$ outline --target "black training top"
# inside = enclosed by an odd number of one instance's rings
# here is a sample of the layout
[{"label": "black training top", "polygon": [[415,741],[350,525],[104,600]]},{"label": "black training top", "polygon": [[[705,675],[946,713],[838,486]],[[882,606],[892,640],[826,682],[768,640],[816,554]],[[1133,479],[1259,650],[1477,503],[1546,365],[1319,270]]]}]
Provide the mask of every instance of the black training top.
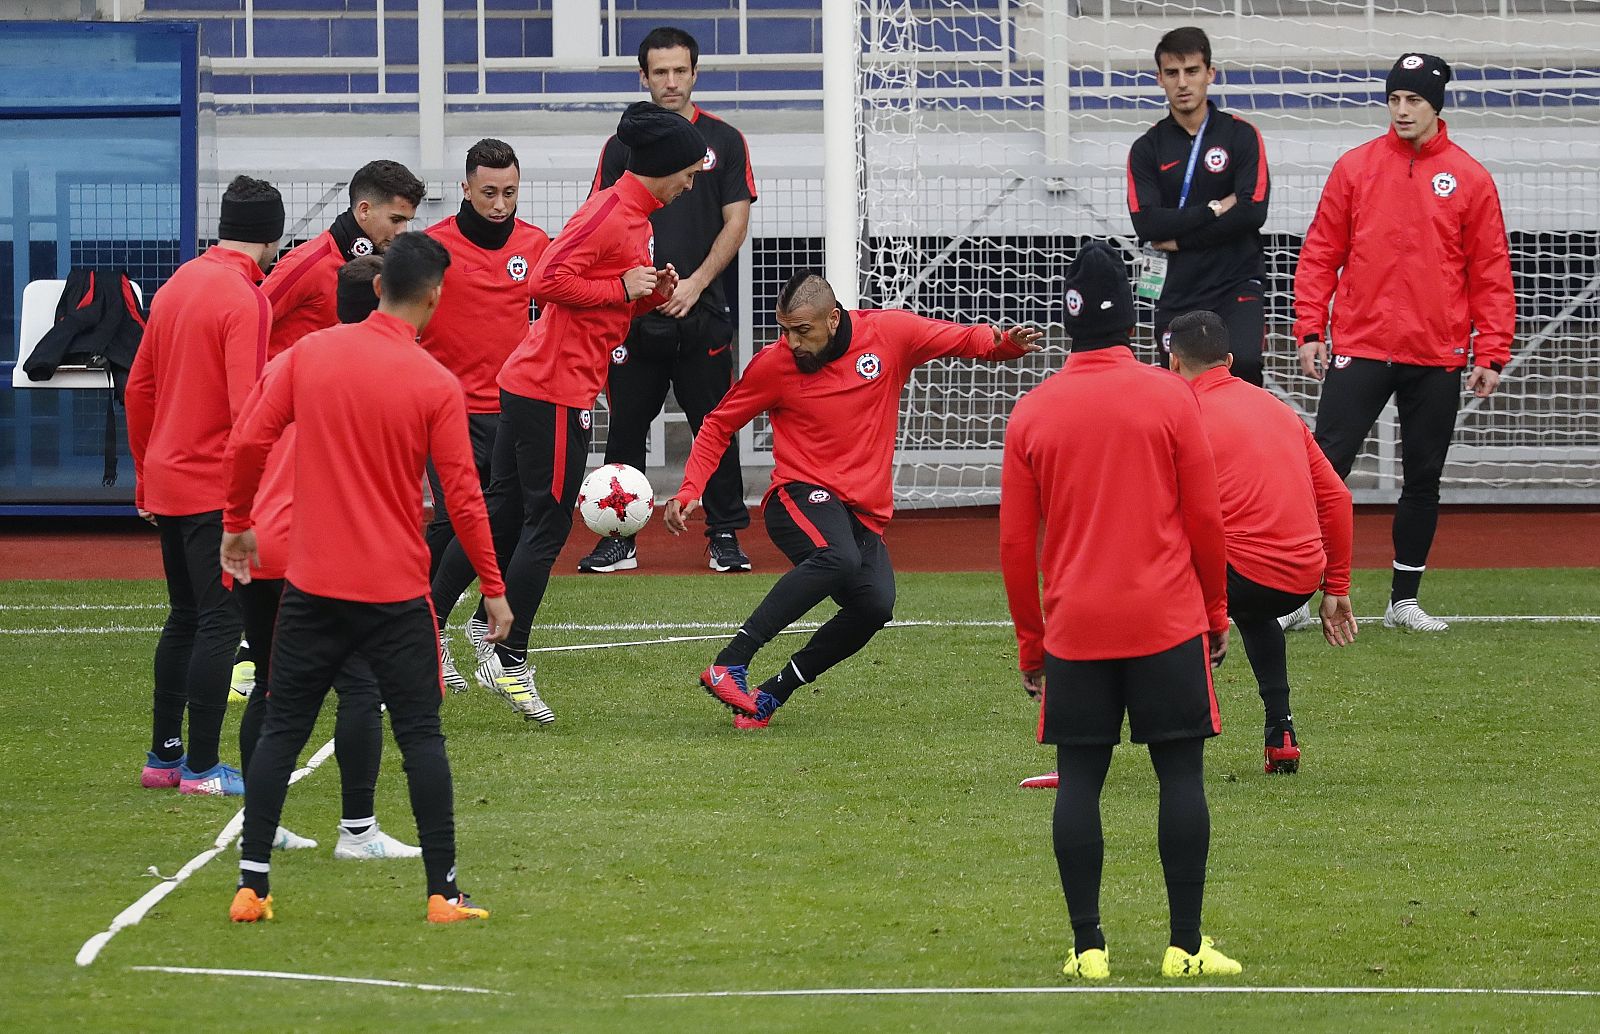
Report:
[{"label": "black training top", "polygon": [[[704,262],[724,224],[723,207],[734,202],[756,200],[756,188],[745,139],[738,129],[696,106],[690,118],[707,143],[706,158],[692,188],[650,216],[654,232],[653,263],[659,269],[672,262],[681,277],[688,277]],[[625,170],[630,149],[613,135],[604,146],[591,193],[611,186]],[[701,297],[701,304],[710,304],[726,315],[727,305],[720,277],[713,279]]]},{"label": "black training top", "polygon": [[[1178,207],[1194,137],[1169,114],[1146,131],[1131,147],[1127,166],[1128,206],[1136,234],[1143,242],[1176,241],[1179,251],[1168,254],[1168,273],[1158,309],[1170,312],[1208,306],[1248,281],[1264,281],[1263,250],[1259,231],[1266,217],[1270,188],[1266,153],[1258,128],[1208,101],[1209,117],[1195,162],[1190,191],[1183,208]],[[1218,218],[1207,208],[1208,202],[1221,199],[1235,194],[1236,206]]]}]

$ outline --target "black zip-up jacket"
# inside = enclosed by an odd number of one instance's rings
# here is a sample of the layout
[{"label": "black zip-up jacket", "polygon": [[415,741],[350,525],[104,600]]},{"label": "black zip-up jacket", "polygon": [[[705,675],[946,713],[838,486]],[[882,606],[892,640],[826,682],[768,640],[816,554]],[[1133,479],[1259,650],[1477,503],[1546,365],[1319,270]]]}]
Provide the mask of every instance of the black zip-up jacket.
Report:
[{"label": "black zip-up jacket", "polygon": [[[1210,306],[1249,281],[1265,281],[1263,250],[1259,231],[1266,218],[1270,189],[1266,152],[1258,128],[1207,101],[1210,114],[1195,166],[1190,193],[1183,209],[1177,208],[1193,138],[1170,114],[1152,126],[1131,147],[1127,166],[1128,206],[1135,232],[1142,242],[1176,240],[1179,251],[1167,254],[1169,261],[1166,282],[1157,308],[1168,314]],[[1208,202],[1235,195],[1237,205],[1219,218],[1208,207]]]}]

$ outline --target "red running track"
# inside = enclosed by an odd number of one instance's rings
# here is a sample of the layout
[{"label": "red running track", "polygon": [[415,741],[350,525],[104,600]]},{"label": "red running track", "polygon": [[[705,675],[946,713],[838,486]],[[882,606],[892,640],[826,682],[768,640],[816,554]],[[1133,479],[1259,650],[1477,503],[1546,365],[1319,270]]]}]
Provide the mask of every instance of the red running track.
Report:
[{"label": "red running track", "polygon": [[[1443,511],[1429,566],[1441,568],[1600,567],[1600,509],[1572,507],[1449,507]],[[155,529],[137,520],[84,520],[78,521],[0,521],[0,579],[154,579],[163,577]],[[979,508],[904,512],[893,521],[886,535],[897,571],[998,571],[996,507]],[[641,567],[637,574],[707,573],[704,538],[697,527],[678,539],[669,535],[656,519],[639,536]],[[1357,507],[1355,530],[1355,567],[1386,568],[1390,562],[1390,507]],[[781,572],[789,565],[763,533],[759,514],[754,514],[755,525],[740,537],[758,572]],[[555,574],[575,573],[577,561],[593,544],[593,537],[579,524],[558,561]]]}]

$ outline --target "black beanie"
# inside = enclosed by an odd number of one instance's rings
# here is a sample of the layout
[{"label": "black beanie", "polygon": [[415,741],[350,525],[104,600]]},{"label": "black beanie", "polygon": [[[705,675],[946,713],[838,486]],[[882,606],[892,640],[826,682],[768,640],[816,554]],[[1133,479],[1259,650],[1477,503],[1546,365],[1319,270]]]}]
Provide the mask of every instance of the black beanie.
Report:
[{"label": "black beanie", "polygon": [[219,224],[219,239],[251,243],[273,243],[283,238],[285,223],[285,209],[280,195],[252,200],[234,200],[225,195],[222,200]]},{"label": "black beanie", "polygon": [[1126,266],[1120,252],[1102,242],[1094,241],[1085,244],[1067,271],[1064,281],[1064,304],[1063,323],[1074,350],[1128,342],[1136,317]]},{"label": "black beanie", "polygon": [[1445,85],[1453,78],[1451,68],[1444,60],[1436,56],[1420,53],[1411,53],[1402,56],[1388,73],[1385,84],[1385,97],[1398,90],[1413,92],[1428,101],[1437,113],[1443,109]]},{"label": "black beanie", "polygon": [[708,147],[696,127],[684,117],[648,101],[638,101],[627,108],[618,124],[617,138],[630,149],[627,169],[637,175],[653,177],[667,176],[681,171],[704,160]]}]

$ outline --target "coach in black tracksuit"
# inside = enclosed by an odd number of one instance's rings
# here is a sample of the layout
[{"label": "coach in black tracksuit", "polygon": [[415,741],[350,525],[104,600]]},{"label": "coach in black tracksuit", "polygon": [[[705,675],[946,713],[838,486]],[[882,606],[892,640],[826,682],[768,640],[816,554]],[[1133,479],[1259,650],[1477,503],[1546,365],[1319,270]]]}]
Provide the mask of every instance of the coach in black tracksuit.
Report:
[{"label": "coach in black tracksuit", "polygon": [[[683,276],[672,301],[635,319],[626,340],[612,351],[606,390],[609,410],[605,460],[645,468],[647,435],[671,388],[694,433],[731,387],[736,367],[735,325],[721,277],[743,242],[756,192],[746,141],[741,132],[691,101],[700,47],[691,35],[667,26],[649,33],[639,47],[640,76],[654,103],[688,118],[706,142],[706,158],[691,190],[652,214],[654,267],[663,268],[670,262]],[[726,573],[750,571],[750,563],[735,534],[750,524],[736,442],[729,446],[705,489],[704,504],[711,569]],[[634,540],[601,538],[579,569],[597,574],[637,566]],[[629,148],[613,135],[604,146],[593,186],[595,193],[614,184],[628,166]]]},{"label": "coach in black tracksuit", "polygon": [[1265,272],[1260,230],[1266,219],[1270,187],[1265,149],[1258,128],[1209,102],[1206,91],[1214,78],[1209,40],[1201,29],[1186,26],[1163,35],[1155,53],[1158,75],[1169,102],[1169,114],[1134,142],[1128,161],[1128,207],[1136,235],[1167,259],[1167,274],[1155,311],[1156,363],[1168,365],[1167,329],[1173,317],[1200,308],[1217,313],[1225,321],[1233,347],[1235,376],[1261,386]]}]

